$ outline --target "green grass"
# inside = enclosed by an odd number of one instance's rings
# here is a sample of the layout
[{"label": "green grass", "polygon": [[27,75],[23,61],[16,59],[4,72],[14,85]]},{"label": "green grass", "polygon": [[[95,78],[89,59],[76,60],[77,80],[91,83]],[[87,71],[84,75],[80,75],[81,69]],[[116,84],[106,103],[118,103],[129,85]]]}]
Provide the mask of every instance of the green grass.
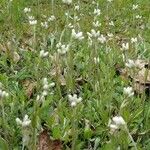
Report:
[{"label": "green grass", "polygon": [[[57,139],[61,141],[64,149],[80,150],[84,149],[91,150],[116,150],[119,146],[121,150],[135,149],[134,141],[138,150],[149,150],[150,144],[150,95],[144,93],[140,94],[135,92],[134,97],[126,97],[123,92],[124,87],[133,86],[134,82],[128,78],[123,78],[116,74],[116,64],[125,69],[125,63],[122,57],[123,52],[121,49],[121,44],[129,42],[130,48],[125,52],[126,58],[135,60],[139,58],[145,61],[149,61],[150,55],[150,15],[149,11],[150,5],[150,0],[139,0],[135,1],[131,0],[115,0],[110,3],[103,0],[97,0],[102,14],[96,18],[102,25],[96,29],[108,39],[107,33],[111,33],[114,35],[112,39],[103,44],[99,43],[96,39],[92,38],[93,42],[93,46],[88,46],[88,39],[87,32],[91,31],[94,18],[93,12],[97,5],[88,0],[74,0],[73,4],[69,5],[63,4],[61,0],[54,0],[53,7],[50,0],[14,0],[11,2],[8,0],[0,0],[0,81],[3,85],[0,89],[9,93],[9,98],[4,98],[0,97],[0,149],[4,150],[37,149],[39,135],[43,129],[47,129],[53,140]],[[122,116],[127,124],[112,134],[108,125],[109,120],[118,115]],[[37,102],[37,95],[41,95],[43,90],[43,78],[47,78],[49,83],[55,82],[55,87],[48,88],[48,94],[43,102]],[[64,27],[70,23],[74,24],[75,31],[82,31],[85,38],[81,41],[71,39],[71,29]],[[66,45],[70,44],[69,51],[64,55],[58,54],[56,46],[59,42],[62,34],[61,42]],[[76,107],[71,107],[68,98],[68,94],[76,94],[83,99]],[[24,128],[16,124],[16,118],[23,119],[27,113],[32,124]],[[30,15],[34,16],[37,21],[37,25],[33,26],[29,24],[28,17],[23,11],[25,7],[31,7]],[[56,16],[56,21],[48,23],[48,28],[44,29],[40,23],[45,21],[52,15]],[[45,58],[40,58],[39,55],[41,50],[49,51],[49,56]],[[29,135],[29,142],[23,144],[22,139],[23,135]],[[137,44],[131,44],[130,40],[133,36],[138,38]],[[79,12],[74,11],[74,4],[79,4],[80,8]],[[77,22],[71,19],[75,14],[81,19]],[[132,10],[132,4],[139,4],[138,10]],[[16,51],[20,57],[19,61],[13,58]],[[141,15],[143,19],[136,19],[135,15]],[[99,62],[94,64],[94,58],[99,58]],[[65,15],[67,11],[71,17],[67,19]],[[109,26],[110,21],[114,22],[115,26]],[[132,73],[132,68],[127,70]],[[25,82],[30,83],[25,86]],[[121,107],[125,101],[125,105]]]}]

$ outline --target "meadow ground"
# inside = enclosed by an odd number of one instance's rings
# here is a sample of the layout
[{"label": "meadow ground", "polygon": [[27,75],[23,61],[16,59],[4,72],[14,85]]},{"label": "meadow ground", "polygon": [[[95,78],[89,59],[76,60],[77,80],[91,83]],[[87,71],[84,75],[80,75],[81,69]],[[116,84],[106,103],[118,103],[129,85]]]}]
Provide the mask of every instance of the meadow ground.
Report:
[{"label": "meadow ground", "polygon": [[38,0],[0,0],[0,150],[65,150],[150,150],[150,44],[150,0]]}]

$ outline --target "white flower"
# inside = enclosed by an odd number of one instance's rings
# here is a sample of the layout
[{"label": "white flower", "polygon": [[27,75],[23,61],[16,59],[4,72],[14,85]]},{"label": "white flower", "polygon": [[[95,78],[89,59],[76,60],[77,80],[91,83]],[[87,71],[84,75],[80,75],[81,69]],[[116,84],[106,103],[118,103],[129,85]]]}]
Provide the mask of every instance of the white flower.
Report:
[{"label": "white flower", "polygon": [[74,9],[78,11],[80,7],[78,6],[80,5],[76,5]]},{"label": "white flower", "polygon": [[133,4],[132,9],[135,10],[138,8],[138,5]]},{"label": "white flower", "polygon": [[130,59],[129,58],[125,64],[126,67],[130,68],[135,67],[135,64],[133,60]]},{"label": "white flower", "polygon": [[42,58],[44,58],[48,56],[49,54],[49,52],[44,52],[46,51],[42,50],[41,49],[39,57],[40,56]]},{"label": "white flower", "polygon": [[118,127],[126,124],[124,120],[121,116],[116,116],[112,118],[113,123],[117,126],[118,126]]},{"label": "white flower", "polygon": [[123,43],[122,46],[122,50],[128,50],[129,48],[129,43]]},{"label": "white flower", "polygon": [[106,42],[106,36],[105,38],[103,34],[102,33],[98,39],[98,42],[99,40],[102,44]]},{"label": "white flower", "polygon": [[50,87],[54,87],[55,85],[55,83],[53,82],[49,84]]},{"label": "white flower", "polygon": [[112,38],[114,35],[111,33],[109,33],[106,35],[110,38]]},{"label": "white flower", "polygon": [[28,115],[25,115],[23,119],[23,121],[22,121],[18,118],[16,118],[16,120],[17,124],[22,126],[23,127],[28,127],[30,125],[31,121],[28,117]]},{"label": "white flower", "polygon": [[109,23],[110,26],[114,26],[114,22],[112,21],[110,22]]},{"label": "white flower", "polygon": [[42,93],[42,97],[43,95],[44,97],[48,95],[47,89],[46,91],[45,89]]},{"label": "white flower", "polygon": [[99,16],[101,14],[101,10],[97,8],[98,9],[94,9],[94,15]]},{"label": "white flower", "polygon": [[87,34],[90,38],[94,37],[95,38],[99,37],[100,33],[100,31],[96,31],[93,29],[91,29],[91,32],[87,32]]},{"label": "white flower", "polygon": [[109,120],[108,125],[110,127],[111,133],[113,133],[122,127],[125,127],[126,123],[122,117],[120,116],[116,116],[111,119],[113,120]]},{"label": "white flower", "polygon": [[7,98],[9,95],[7,92],[0,89],[0,98]]},{"label": "white flower", "polygon": [[35,20],[34,16],[28,16],[30,26],[31,25],[36,25],[37,24],[37,20]]},{"label": "white flower", "polygon": [[84,39],[83,34],[82,32],[77,32],[76,34],[75,29],[72,29],[72,37],[75,39],[81,40]]},{"label": "white flower", "polygon": [[107,0],[108,2],[112,2],[114,0]]},{"label": "white flower", "polygon": [[135,37],[136,38],[131,38],[131,43],[137,43],[137,38]]},{"label": "white flower", "polygon": [[49,22],[52,21],[56,20],[56,17],[53,15],[49,17],[48,20]]},{"label": "white flower", "polygon": [[28,16],[28,19],[31,20],[35,20],[34,16]]},{"label": "white flower", "polygon": [[68,5],[72,3],[72,0],[62,0],[63,3],[68,4]]},{"label": "white flower", "polygon": [[37,20],[29,20],[29,24],[32,25],[36,25],[37,24]]},{"label": "white flower", "polygon": [[100,60],[99,57],[94,57],[94,63],[97,64],[101,61]]},{"label": "white flower", "polygon": [[82,98],[80,97],[78,98],[76,94],[72,94],[74,95],[68,95],[68,98],[71,105],[73,108],[75,106],[82,101]]},{"label": "white flower", "polygon": [[41,26],[46,29],[48,28],[48,22],[41,22]]},{"label": "white flower", "polygon": [[48,82],[47,78],[43,78],[43,85],[47,85],[48,83]]},{"label": "white flower", "polygon": [[29,8],[25,7],[24,9],[24,13],[28,13],[31,12],[31,8]]},{"label": "white flower", "polygon": [[74,21],[78,21],[76,22],[80,21],[80,18],[78,16],[74,16]]},{"label": "white flower", "polygon": [[92,23],[94,27],[98,27],[101,26],[101,22],[100,24],[99,21],[94,22]]},{"label": "white flower", "polygon": [[56,46],[58,49],[57,48],[58,53],[64,55],[62,54],[66,54],[69,49],[69,45],[64,45],[59,42]]},{"label": "white flower", "polygon": [[132,87],[126,87],[123,89],[123,93],[128,96],[131,97],[134,95],[134,92]]},{"label": "white flower", "polygon": [[74,26],[70,23],[68,24],[68,28],[73,29]]},{"label": "white flower", "polygon": [[141,19],[143,17],[139,15],[136,15],[135,18],[137,19]]}]

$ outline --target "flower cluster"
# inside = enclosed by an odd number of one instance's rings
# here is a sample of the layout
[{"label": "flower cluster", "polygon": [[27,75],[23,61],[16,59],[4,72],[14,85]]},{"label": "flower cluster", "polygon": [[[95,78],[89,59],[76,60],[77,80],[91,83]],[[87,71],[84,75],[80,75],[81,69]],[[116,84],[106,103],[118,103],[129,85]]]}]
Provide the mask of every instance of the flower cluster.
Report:
[{"label": "flower cluster", "polygon": [[30,140],[30,132],[31,134],[30,130],[29,125],[30,127],[31,121],[28,116],[29,115],[25,115],[23,119],[23,120],[18,119],[20,118],[16,118],[16,122],[19,126],[20,124],[22,128],[22,140],[23,146],[27,146]]},{"label": "flower cluster", "polygon": [[126,124],[124,120],[121,116],[116,116],[111,119],[113,120],[109,120],[108,126],[110,127],[111,133],[113,133],[122,127],[124,127]]},{"label": "flower cluster", "polygon": [[100,34],[100,31],[97,31],[93,29],[91,29],[91,32],[87,32],[88,38],[88,39],[92,41],[92,38],[94,38],[99,41],[99,42],[103,44],[104,43],[106,42],[106,37],[102,34]]},{"label": "flower cluster", "polygon": [[72,94],[74,95],[68,95],[68,98],[71,105],[71,107],[74,107],[83,100],[82,99],[81,97],[77,97],[77,94]]},{"label": "flower cluster", "polygon": [[3,98],[7,98],[9,95],[6,91],[1,89],[2,87],[2,83],[0,81],[0,99]]},{"label": "flower cluster", "polygon": [[134,94],[133,88],[131,87],[126,87],[123,89],[123,93],[129,97],[132,97]]},{"label": "flower cluster", "polygon": [[49,52],[47,50],[46,53],[43,49],[42,51],[41,49],[39,57],[40,56],[42,58],[44,58],[48,56],[49,54]]},{"label": "flower cluster", "polygon": [[62,0],[62,2],[68,5],[70,5],[72,2],[72,0]]},{"label": "flower cluster", "polygon": [[37,24],[37,20],[33,17],[35,16],[28,16],[30,26],[31,25],[36,25]]},{"label": "flower cluster", "polygon": [[41,94],[42,95],[37,95],[37,100],[38,102],[42,102],[46,99],[45,98],[48,94],[49,87],[50,88],[55,86],[55,83],[53,82],[49,84],[47,78],[44,78],[43,81],[43,90]]},{"label": "flower cluster", "polygon": [[72,29],[72,38],[73,38],[80,41],[84,39],[83,33],[81,32],[75,32],[75,29]]},{"label": "flower cluster", "polygon": [[31,121],[28,116],[29,115],[25,115],[23,119],[23,120],[18,119],[20,118],[16,118],[16,120],[17,124],[22,126],[24,129],[24,127],[28,127],[30,125]]},{"label": "flower cluster", "polygon": [[64,55],[62,54],[66,54],[69,49],[69,45],[65,45],[60,42],[56,45],[57,51],[58,53]]}]

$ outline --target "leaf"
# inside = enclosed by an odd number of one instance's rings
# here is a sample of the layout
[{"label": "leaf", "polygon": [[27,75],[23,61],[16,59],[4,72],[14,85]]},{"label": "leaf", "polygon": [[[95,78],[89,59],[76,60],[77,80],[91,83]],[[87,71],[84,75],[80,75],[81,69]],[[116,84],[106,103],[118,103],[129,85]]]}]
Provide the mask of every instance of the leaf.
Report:
[{"label": "leaf", "polygon": [[50,138],[50,134],[49,136],[48,130],[44,129],[40,134],[39,136],[38,149],[39,150],[62,150],[62,144],[60,140],[51,140]]},{"label": "leaf", "polygon": [[8,145],[5,140],[1,137],[0,138],[0,149],[3,150],[9,150],[8,147]]}]

